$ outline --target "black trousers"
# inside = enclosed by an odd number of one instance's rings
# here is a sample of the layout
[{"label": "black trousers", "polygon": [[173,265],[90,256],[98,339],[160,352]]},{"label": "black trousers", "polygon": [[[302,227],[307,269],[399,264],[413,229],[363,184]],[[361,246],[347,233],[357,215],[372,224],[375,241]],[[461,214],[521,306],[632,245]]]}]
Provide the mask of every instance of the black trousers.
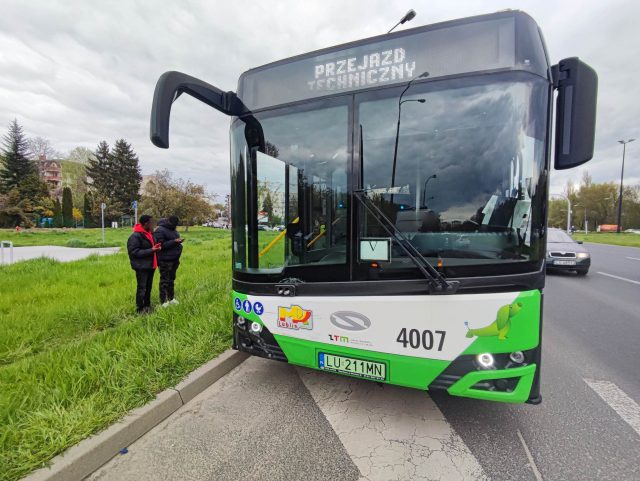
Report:
[{"label": "black trousers", "polygon": [[155,269],[150,269],[148,270],[136,270],[137,287],[136,294],[136,304],[138,312],[142,311],[151,306],[151,293]]},{"label": "black trousers", "polygon": [[159,286],[160,302],[163,303],[174,299],[174,285],[176,277],[176,272],[179,266],[179,261],[159,261],[158,265],[160,272],[160,282]]}]

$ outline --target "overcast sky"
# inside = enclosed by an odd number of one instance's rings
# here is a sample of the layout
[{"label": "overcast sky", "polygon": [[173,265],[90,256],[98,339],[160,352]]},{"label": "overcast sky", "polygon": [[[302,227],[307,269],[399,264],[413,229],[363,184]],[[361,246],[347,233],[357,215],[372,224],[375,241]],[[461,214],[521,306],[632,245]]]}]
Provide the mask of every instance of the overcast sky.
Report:
[{"label": "overcast sky", "polygon": [[[100,140],[128,139],[138,153],[144,174],[166,168],[181,177],[204,183],[211,192],[225,193],[229,191],[228,168],[229,161],[228,118],[185,95],[173,106],[170,150],[156,149],[148,139],[149,114],[155,81],[166,70],[178,70],[199,77],[225,90],[235,90],[238,75],[247,69],[289,56],[383,33],[410,8],[417,10],[417,17],[400,29],[516,7],[529,13],[541,25],[553,63],[568,56],[579,56],[597,70],[599,77],[599,98],[595,157],[586,167],[596,181],[619,181],[622,149],[617,139],[637,137],[639,141],[628,146],[625,182],[640,184],[640,2],[629,0],[537,0],[533,1],[445,0],[347,1],[343,0],[301,1],[264,0],[258,1],[102,1],[2,0],[0,19],[0,130],[5,131],[9,121],[16,117],[29,135],[49,138],[57,150],[65,152],[78,145],[93,149]],[[583,168],[552,174],[552,192],[561,192],[567,178],[581,179]]]}]

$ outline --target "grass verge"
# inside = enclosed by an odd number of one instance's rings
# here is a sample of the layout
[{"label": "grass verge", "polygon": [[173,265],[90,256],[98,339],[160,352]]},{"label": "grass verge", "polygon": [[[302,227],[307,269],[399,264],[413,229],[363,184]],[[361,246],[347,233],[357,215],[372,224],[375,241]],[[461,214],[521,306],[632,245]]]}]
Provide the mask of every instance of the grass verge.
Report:
[{"label": "grass verge", "polygon": [[[228,348],[231,342],[229,291],[229,233],[204,229],[188,233],[176,287],[176,295],[181,304],[167,309],[158,308],[153,314],[142,317],[133,314],[135,281],[125,253],[62,264],[43,258],[0,268],[0,395],[0,481],[15,481],[86,437],[103,429],[133,409],[146,403],[162,390],[176,384],[191,371]],[[114,245],[123,245],[130,230],[122,230]],[[157,278],[152,300],[157,304]]]},{"label": "grass verge", "polygon": [[640,234],[628,233],[590,233],[586,235],[576,232],[571,236],[576,240],[580,240],[585,242],[589,242],[607,244],[623,246],[640,247]]},{"label": "grass verge", "polygon": [[116,229],[105,229],[105,243],[102,242],[102,234],[101,229],[63,228],[42,229],[38,228],[23,230],[18,232],[11,229],[0,229],[0,240],[7,240],[13,242],[14,246],[18,247],[27,246],[49,245],[71,247],[105,247],[122,246],[126,241],[126,237],[131,231],[131,227]]}]

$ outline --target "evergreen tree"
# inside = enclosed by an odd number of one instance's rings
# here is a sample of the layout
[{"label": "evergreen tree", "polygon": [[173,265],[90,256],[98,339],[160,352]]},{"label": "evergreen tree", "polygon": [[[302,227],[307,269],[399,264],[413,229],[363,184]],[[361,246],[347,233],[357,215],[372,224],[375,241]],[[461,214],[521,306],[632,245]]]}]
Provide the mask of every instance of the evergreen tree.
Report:
[{"label": "evergreen tree", "polygon": [[84,197],[83,217],[84,219],[84,227],[89,228],[94,227],[93,216],[92,217],[93,207],[93,200],[91,192],[87,192]]},{"label": "evergreen tree", "polygon": [[62,227],[64,223],[63,220],[62,207],[60,201],[57,199],[55,199],[53,213],[54,211],[53,220],[53,226],[56,227]]},{"label": "evergreen tree", "polygon": [[[86,168],[87,182],[88,187],[91,194],[91,212],[90,219],[96,219],[99,224],[100,212],[99,206],[103,202],[110,206],[113,192],[113,183],[112,179],[113,169],[113,163],[108,143],[103,140],[98,145],[92,157],[88,159],[88,164]],[[109,209],[107,209],[106,216],[109,220]]]},{"label": "evergreen tree", "polygon": [[63,225],[66,227],[71,227],[74,225],[73,210],[73,206],[72,193],[70,188],[66,187],[63,189],[62,202],[62,209]]},{"label": "evergreen tree", "polygon": [[25,135],[22,128],[15,118],[9,125],[8,133],[3,137],[3,148],[0,154],[0,158],[2,166],[0,170],[0,188],[2,192],[9,192],[12,188],[17,187],[24,179],[33,174],[37,174],[37,169],[35,164],[29,158],[28,140]]},{"label": "evergreen tree", "polygon": [[142,177],[139,165],[139,160],[132,148],[130,144],[123,139],[117,140],[111,153],[111,157],[112,167],[111,171],[112,191],[109,198],[110,202],[110,215],[121,215],[131,210],[131,205],[134,200],[139,200],[139,194]]},{"label": "evergreen tree", "polygon": [[273,203],[270,192],[267,192],[267,193],[264,199],[262,207],[262,211],[266,213],[268,217],[269,222],[273,222]]},{"label": "evergreen tree", "polygon": [[93,157],[88,159],[88,164],[86,170],[86,176],[90,179],[89,186],[95,193],[106,198],[110,196],[111,192],[111,182],[110,178],[111,162],[111,155],[109,151],[109,146],[106,141],[101,141],[98,145]]}]

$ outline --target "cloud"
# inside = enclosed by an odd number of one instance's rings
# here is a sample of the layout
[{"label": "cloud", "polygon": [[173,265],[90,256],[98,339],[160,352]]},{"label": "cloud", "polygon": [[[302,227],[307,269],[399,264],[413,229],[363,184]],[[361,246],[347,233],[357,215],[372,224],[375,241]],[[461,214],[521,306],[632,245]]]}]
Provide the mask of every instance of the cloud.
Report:
[{"label": "cloud", "polygon": [[[509,8],[512,2],[463,0],[458,2],[404,0],[392,3],[381,1],[346,2],[342,0],[234,2],[188,1],[175,2],[139,1],[88,2],[84,1],[4,0],[0,26],[0,129],[16,116],[29,135],[48,137],[57,150],[67,151],[79,145],[93,149],[100,140],[128,139],[137,151],[145,174],[167,167],[178,176],[205,183],[210,190],[222,193],[229,191],[229,119],[190,98],[181,98],[172,110],[171,149],[164,151],[153,147],[148,139],[150,106],[155,82],[162,72],[175,69],[197,76],[225,90],[235,90],[239,74],[247,69],[296,54],[383,33],[411,7],[419,14],[409,25],[413,26]],[[552,191],[559,191],[569,177],[578,182],[584,169],[590,170],[595,181],[618,180],[622,147],[615,142],[621,137],[640,137],[638,129],[640,86],[638,82],[640,51],[635,20],[640,13],[640,3],[630,1],[588,2],[579,1],[527,0],[518,4],[536,19],[545,34],[552,60],[578,55],[596,68],[600,78],[599,108],[595,159],[583,168],[552,174]],[[640,183],[640,140],[628,149],[626,176],[630,182]]]}]

